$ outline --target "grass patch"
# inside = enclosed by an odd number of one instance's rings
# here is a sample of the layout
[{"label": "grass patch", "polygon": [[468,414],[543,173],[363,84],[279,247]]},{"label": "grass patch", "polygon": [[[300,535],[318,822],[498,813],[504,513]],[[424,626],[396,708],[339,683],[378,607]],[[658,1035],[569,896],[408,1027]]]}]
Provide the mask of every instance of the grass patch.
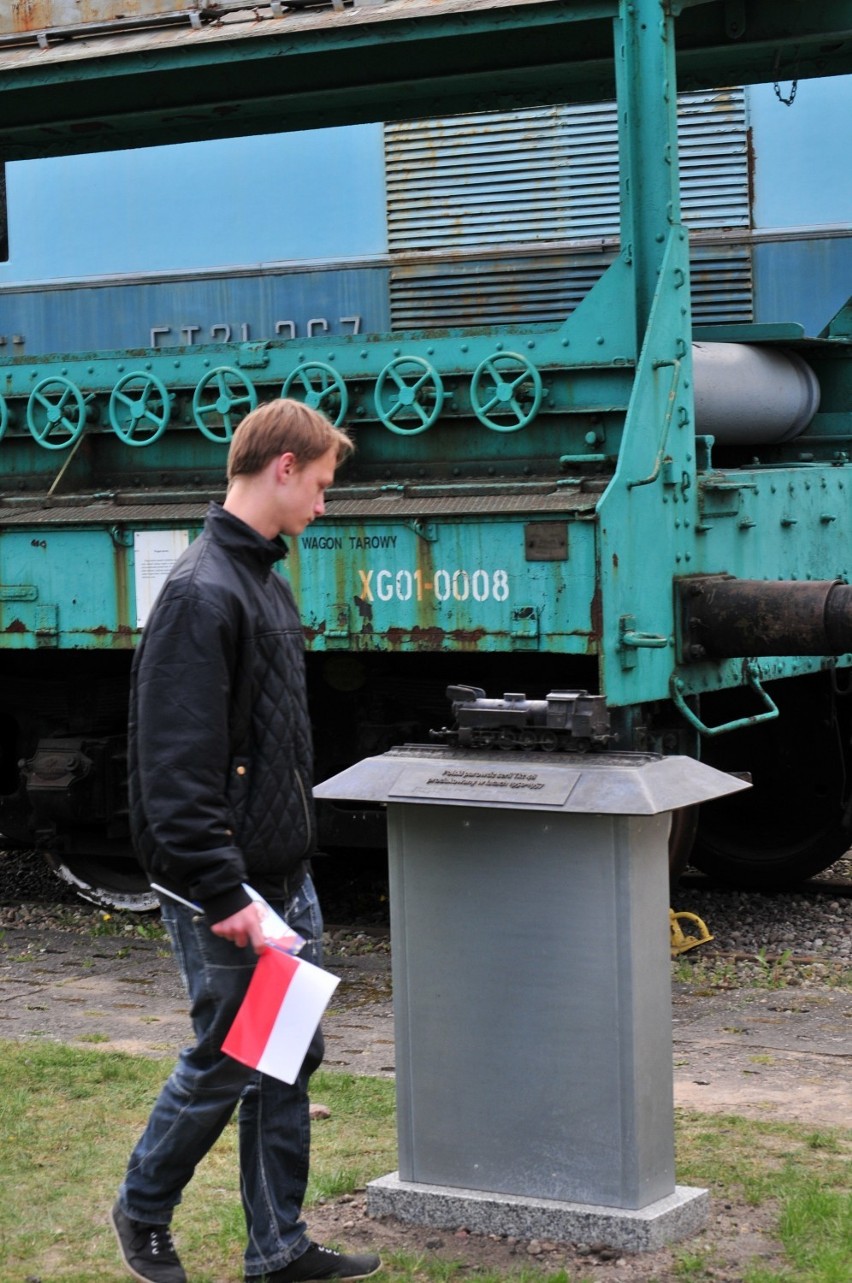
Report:
[{"label": "grass patch", "polygon": [[[34,1278],[68,1283],[119,1283],[124,1278],[106,1218],[128,1156],[168,1070],[164,1063],[120,1054],[32,1042],[5,1042],[0,1051],[0,1283],[21,1283]],[[718,1207],[731,1200],[770,1209],[786,1263],[779,1274],[758,1260],[745,1264],[741,1283],[848,1283],[852,1228],[852,1132],[722,1116],[707,1116],[677,1111],[676,1126],[679,1183],[709,1187]],[[314,1124],[314,1152],[308,1204],[346,1194],[396,1167],[393,1081],[321,1072],[314,1078],[312,1098],[329,1106],[332,1117]],[[244,1228],[237,1187],[236,1126],[232,1124],[198,1171],[179,1214],[180,1251],[194,1283],[217,1283],[240,1278]],[[387,1259],[382,1283],[465,1283],[499,1283],[497,1276],[414,1254],[394,1253]],[[676,1248],[674,1271],[659,1281],[693,1283],[712,1278],[712,1259],[697,1240]],[[519,1262],[512,1283],[585,1283],[590,1274],[545,1273]]]},{"label": "grass patch", "polygon": [[852,1245],[852,1133],[842,1128],[814,1131],[800,1125],[780,1122],[759,1122],[737,1116],[703,1116],[677,1112],[678,1181],[706,1186],[719,1199],[740,1198],[751,1206],[766,1205],[777,1210],[777,1235],[789,1261],[782,1272],[770,1271],[755,1262],[744,1270],[743,1283],[849,1283]]},{"label": "grass patch", "polygon": [[[2,1042],[0,1052],[0,1283],[21,1283],[34,1278],[71,1283],[117,1283],[125,1277],[106,1218],[127,1161],[169,1068],[160,1061],[57,1045],[29,1042]],[[333,1116],[314,1125],[314,1159],[307,1203],[350,1191],[396,1166],[394,1087],[392,1081],[319,1073],[313,1080],[312,1098],[329,1105]],[[245,1229],[238,1193],[237,1130],[234,1122],[198,1170],[180,1212],[180,1250],[193,1283],[210,1283],[242,1278],[242,1252]]]}]

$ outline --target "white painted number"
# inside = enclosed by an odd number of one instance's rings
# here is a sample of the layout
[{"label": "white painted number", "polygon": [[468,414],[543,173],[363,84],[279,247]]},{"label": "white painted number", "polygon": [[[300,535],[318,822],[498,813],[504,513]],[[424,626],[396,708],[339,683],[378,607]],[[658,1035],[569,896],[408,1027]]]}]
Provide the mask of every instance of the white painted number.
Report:
[{"label": "white painted number", "polygon": [[464,569],[449,570],[442,568],[435,570],[430,580],[421,568],[411,571],[404,569],[394,572],[388,569],[358,571],[361,589],[361,599],[368,602],[373,600],[406,602],[413,599],[419,602],[432,597],[439,602],[453,600],[465,603],[471,597],[479,603],[491,599],[500,602],[507,601],[510,592],[508,573],[504,568],[490,572],[481,568],[470,572]]}]

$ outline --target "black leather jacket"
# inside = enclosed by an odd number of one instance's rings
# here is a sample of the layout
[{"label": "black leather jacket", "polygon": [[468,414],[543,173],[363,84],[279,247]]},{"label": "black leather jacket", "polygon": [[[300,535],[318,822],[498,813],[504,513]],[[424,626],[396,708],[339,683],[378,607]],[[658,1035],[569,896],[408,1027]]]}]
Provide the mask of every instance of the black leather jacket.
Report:
[{"label": "black leather jacket", "polygon": [[270,541],[214,503],[207,512],[204,531],[177,560],[147,621],[133,665],[129,728],[129,789],[131,830],[137,854],[151,879],[202,905],[210,922],[220,921],[250,902],[241,885],[246,880],[267,898],[285,896],[298,886],[314,841],[311,732],[305,693],[303,632],[291,589],[272,566],[287,553],[283,540]]}]

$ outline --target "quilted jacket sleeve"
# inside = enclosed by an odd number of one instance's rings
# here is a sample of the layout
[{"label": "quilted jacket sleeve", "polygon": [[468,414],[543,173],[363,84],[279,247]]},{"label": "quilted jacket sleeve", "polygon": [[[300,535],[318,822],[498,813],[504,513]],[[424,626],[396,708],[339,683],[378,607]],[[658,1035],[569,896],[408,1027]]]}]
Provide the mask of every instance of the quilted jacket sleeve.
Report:
[{"label": "quilted jacket sleeve", "polygon": [[229,724],[230,695],[237,661],[235,607],[224,594],[215,603],[184,591],[168,595],[168,587],[143,638],[135,676],[135,742],[137,786],[150,876],[200,903],[211,922],[219,921],[251,902],[240,884],[247,879],[243,858],[233,839],[228,804],[228,786],[230,769]]}]

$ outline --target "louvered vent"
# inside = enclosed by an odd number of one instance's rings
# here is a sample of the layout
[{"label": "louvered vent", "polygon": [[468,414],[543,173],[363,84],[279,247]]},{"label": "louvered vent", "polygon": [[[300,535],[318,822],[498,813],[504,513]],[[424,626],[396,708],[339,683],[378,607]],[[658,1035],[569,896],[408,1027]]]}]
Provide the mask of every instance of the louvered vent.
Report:
[{"label": "louvered vent", "polygon": [[478,324],[508,324],[514,321],[562,320],[573,310],[612,260],[612,252],[581,263],[578,256],[546,255],[530,259],[517,257],[483,263],[465,261],[394,269],[392,285],[393,325],[395,329],[432,328]]},{"label": "louvered vent", "polygon": [[[391,308],[393,329],[526,321],[559,321],[570,313],[612,259],[619,227],[619,175],[615,103],[565,106],[385,125],[385,139],[390,253],[399,260],[391,272]],[[744,95],[741,89],[684,94],[678,99],[684,219],[694,230],[749,227],[748,158]],[[693,307],[696,320],[751,319],[751,266],[747,250],[702,262],[700,288],[694,293]],[[510,252],[529,245],[530,254]]]}]

